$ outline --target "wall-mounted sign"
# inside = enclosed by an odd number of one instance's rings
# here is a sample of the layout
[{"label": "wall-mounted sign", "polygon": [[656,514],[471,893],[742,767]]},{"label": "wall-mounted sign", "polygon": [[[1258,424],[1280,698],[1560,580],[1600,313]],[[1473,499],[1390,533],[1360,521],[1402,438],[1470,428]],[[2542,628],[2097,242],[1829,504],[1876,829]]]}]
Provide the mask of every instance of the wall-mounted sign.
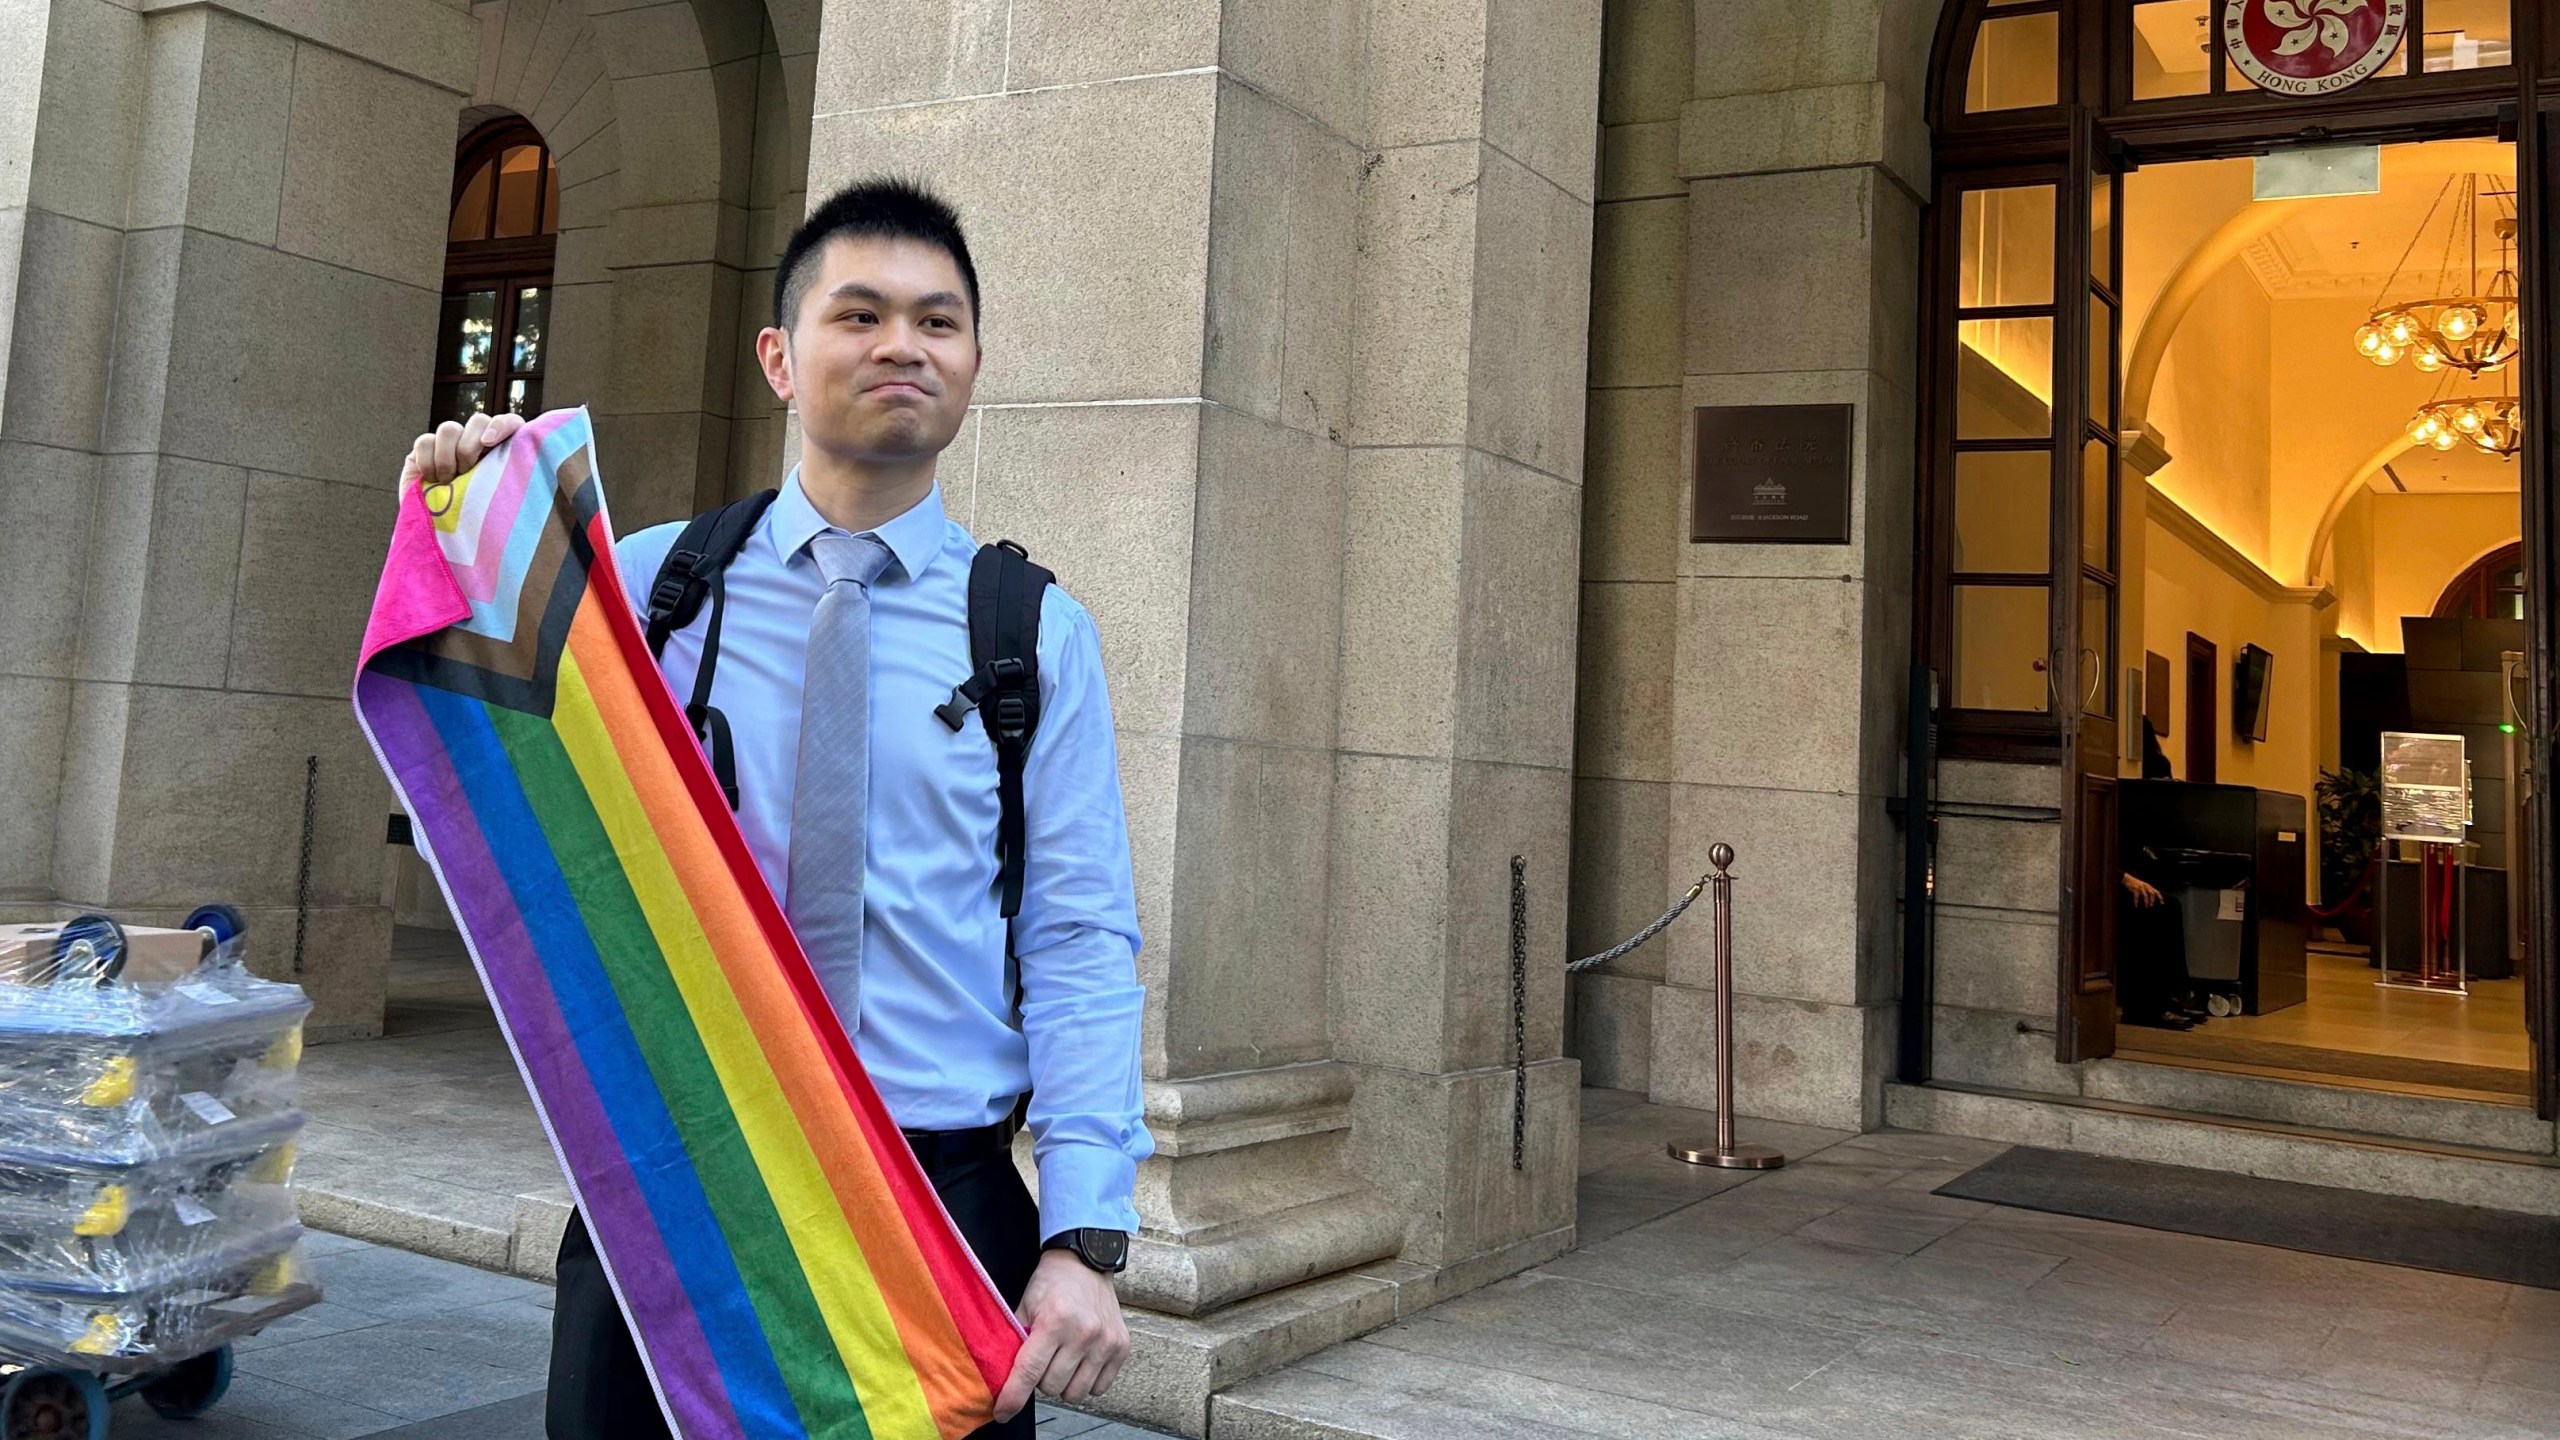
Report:
[{"label": "wall-mounted sign", "polygon": [[2223,50],[2250,83],[2275,94],[2315,96],[2346,89],[2376,74],[2399,48],[2407,32],[2408,0],[2238,0],[2225,8],[2222,21]]},{"label": "wall-mounted sign", "polygon": [[1845,543],[1850,539],[1849,505],[1854,407],[1849,404],[1699,407],[1694,410],[1692,542]]}]

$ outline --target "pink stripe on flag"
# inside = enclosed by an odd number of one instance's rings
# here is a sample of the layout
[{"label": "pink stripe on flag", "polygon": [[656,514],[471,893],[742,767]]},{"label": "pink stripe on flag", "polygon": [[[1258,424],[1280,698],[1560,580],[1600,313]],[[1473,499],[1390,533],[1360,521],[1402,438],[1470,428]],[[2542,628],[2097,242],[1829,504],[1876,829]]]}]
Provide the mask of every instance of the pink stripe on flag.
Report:
[{"label": "pink stripe on flag", "polygon": [[478,528],[473,561],[468,566],[454,567],[460,590],[471,600],[485,603],[494,598],[513,527],[520,516],[539,450],[539,438],[530,427],[502,447],[505,457],[497,489],[492,496]]}]

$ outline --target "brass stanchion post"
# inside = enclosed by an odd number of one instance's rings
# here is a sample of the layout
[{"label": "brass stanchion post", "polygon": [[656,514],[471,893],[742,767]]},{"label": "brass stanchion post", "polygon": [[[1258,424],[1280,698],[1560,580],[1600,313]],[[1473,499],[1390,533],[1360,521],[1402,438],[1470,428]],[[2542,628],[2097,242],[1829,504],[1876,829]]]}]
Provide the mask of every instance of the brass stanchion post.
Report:
[{"label": "brass stanchion post", "polygon": [[1714,872],[1710,884],[1713,925],[1714,991],[1718,1082],[1715,1101],[1716,1137],[1712,1147],[1677,1140],[1668,1144],[1669,1155],[1689,1164],[1725,1168],[1761,1170],[1779,1168],[1786,1161],[1782,1153],[1766,1147],[1739,1144],[1735,1135],[1733,1013],[1732,879],[1729,870],[1735,854],[1730,844],[1718,843],[1711,847],[1709,858]]}]

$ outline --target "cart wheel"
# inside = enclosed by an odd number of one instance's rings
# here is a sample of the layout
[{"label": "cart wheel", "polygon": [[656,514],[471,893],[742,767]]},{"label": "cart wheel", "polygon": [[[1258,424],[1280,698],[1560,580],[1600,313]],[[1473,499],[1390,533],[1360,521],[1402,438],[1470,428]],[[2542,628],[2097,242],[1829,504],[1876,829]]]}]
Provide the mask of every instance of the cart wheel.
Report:
[{"label": "cart wheel", "polygon": [[190,930],[208,928],[214,930],[217,943],[229,941],[245,933],[246,927],[245,921],[237,909],[226,903],[215,903],[200,907],[188,916],[182,928]]},{"label": "cart wheel", "polygon": [[2209,1015],[2217,1018],[2228,1017],[2236,1013],[2238,1007],[2230,997],[2218,994],[2208,997],[2207,1008]]},{"label": "cart wheel", "polygon": [[245,920],[237,909],[226,903],[214,903],[199,907],[187,917],[181,929],[210,932],[210,941],[204,948],[204,956],[209,958],[235,946],[246,931]]},{"label": "cart wheel", "polygon": [[13,1376],[0,1391],[0,1436],[8,1440],[108,1440],[109,1400],[99,1377],[83,1372],[28,1370]]},{"label": "cart wheel", "polygon": [[94,977],[100,986],[118,979],[125,964],[126,938],[119,924],[107,915],[91,913],[78,916],[61,927],[55,942],[54,969],[49,979],[58,979],[67,973],[80,978]]},{"label": "cart wheel", "polygon": [[228,1345],[189,1360],[151,1379],[138,1392],[156,1413],[174,1420],[194,1417],[213,1407],[225,1395],[233,1373],[233,1347]]}]

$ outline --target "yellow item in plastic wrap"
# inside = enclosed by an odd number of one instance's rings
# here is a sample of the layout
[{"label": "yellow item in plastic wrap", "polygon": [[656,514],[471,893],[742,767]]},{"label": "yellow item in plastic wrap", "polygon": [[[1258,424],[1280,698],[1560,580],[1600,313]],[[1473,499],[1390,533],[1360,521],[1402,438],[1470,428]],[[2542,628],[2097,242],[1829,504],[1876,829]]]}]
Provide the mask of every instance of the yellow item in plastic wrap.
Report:
[{"label": "yellow item in plastic wrap", "polygon": [[124,1104],[133,1094],[136,1076],[135,1060],[129,1055],[116,1055],[109,1058],[97,1078],[92,1081],[82,1096],[83,1105],[94,1108],[106,1108]]},{"label": "yellow item in plastic wrap", "polygon": [[296,1066],[302,1052],[303,1038],[303,1026],[297,1024],[276,1039],[269,1047],[260,1062],[264,1069],[291,1069]]},{"label": "yellow item in plastic wrap", "polygon": [[90,1355],[106,1355],[115,1353],[122,1347],[123,1327],[113,1312],[100,1312],[93,1315],[87,1331],[69,1346],[72,1353]]},{"label": "yellow item in plastic wrap", "polygon": [[259,1270],[248,1286],[248,1293],[255,1295],[268,1295],[277,1293],[294,1283],[296,1276],[293,1252],[289,1251],[278,1256]]},{"label": "yellow item in plastic wrap", "polygon": [[74,1234],[84,1237],[104,1237],[119,1234],[124,1228],[130,1216],[130,1204],[126,1188],[121,1185],[102,1186],[96,1198],[74,1225]]},{"label": "yellow item in plastic wrap", "polygon": [[293,1142],[286,1142],[262,1154],[251,1169],[250,1177],[255,1183],[282,1184],[289,1179],[295,1159],[296,1148]]}]

